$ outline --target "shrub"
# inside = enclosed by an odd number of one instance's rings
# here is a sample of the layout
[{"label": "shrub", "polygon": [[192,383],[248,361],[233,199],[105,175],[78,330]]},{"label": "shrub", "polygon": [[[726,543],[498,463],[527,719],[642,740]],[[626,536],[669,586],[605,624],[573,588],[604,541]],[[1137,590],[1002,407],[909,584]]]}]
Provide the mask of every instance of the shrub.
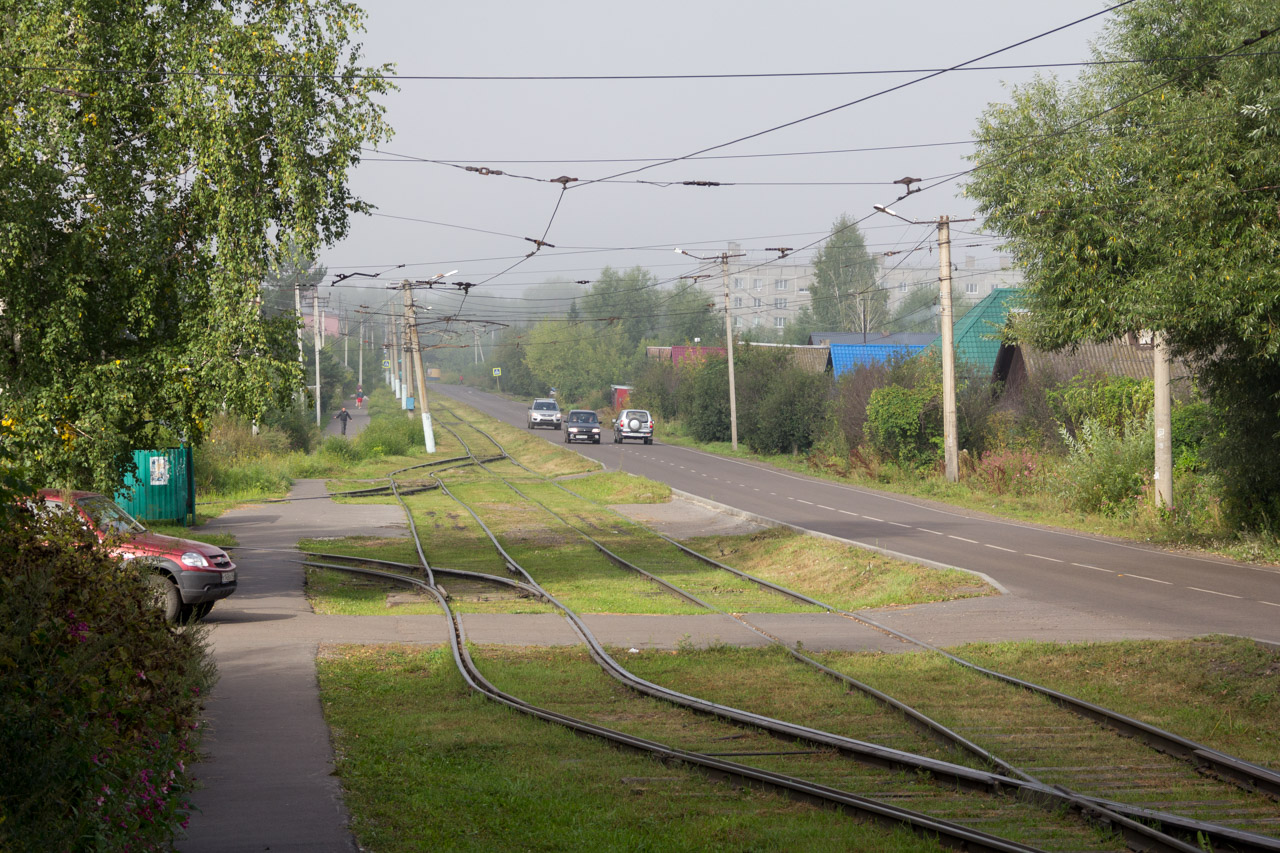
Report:
[{"label": "shrub", "polygon": [[424,440],[420,418],[408,418],[398,409],[394,413],[382,414],[373,413],[369,422],[352,443],[359,454],[366,458],[373,458],[379,456],[396,456],[405,455]]},{"label": "shrub", "polygon": [[197,628],[174,629],[165,623],[137,567],[114,559],[74,524],[26,516],[0,530],[0,714],[0,849],[18,851],[77,850],[170,850],[190,809],[188,763],[196,758],[197,721],[203,696],[213,680]]},{"label": "shrub", "polygon": [[1037,477],[1041,470],[1040,458],[1034,453],[1025,449],[1002,449],[987,452],[977,457],[973,473],[986,489],[996,495],[1008,493],[1023,495],[1033,492],[1037,484]]},{"label": "shrub", "polygon": [[1080,424],[1077,436],[1072,436],[1064,426],[1061,433],[1069,451],[1064,476],[1061,480],[1064,498],[1068,504],[1082,511],[1115,516],[1127,516],[1132,513],[1144,488],[1150,483],[1154,462],[1154,439],[1151,418],[1149,414],[1142,424],[1121,432],[1088,418]]},{"label": "shrub", "polygon": [[1077,436],[1085,421],[1091,421],[1113,432],[1122,433],[1133,424],[1140,424],[1152,410],[1154,398],[1154,386],[1151,380],[1140,380],[1122,376],[1088,375],[1076,375],[1067,385],[1048,393],[1049,402],[1059,422],[1072,436]]},{"label": "shrub", "polygon": [[686,421],[690,433],[696,440],[704,442],[720,442],[729,441],[731,437],[728,391],[728,374],[727,359],[717,358],[709,360],[692,373],[688,415]]},{"label": "shrub", "polygon": [[824,425],[829,395],[829,378],[794,367],[789,367],[774,375],[774,379],[745,422],[744,439],[752,450],[761,453],[792,453],[807,452],[814,443]]},{"label": "shrub", "polygon": [[891,385],[872,392],[867,408],[866,430],[871,446],[876,452],[900,465],[910,468],[924,467],[936,460],[941,441],[941,425],[933,389],[929,387],[911,388]]}]

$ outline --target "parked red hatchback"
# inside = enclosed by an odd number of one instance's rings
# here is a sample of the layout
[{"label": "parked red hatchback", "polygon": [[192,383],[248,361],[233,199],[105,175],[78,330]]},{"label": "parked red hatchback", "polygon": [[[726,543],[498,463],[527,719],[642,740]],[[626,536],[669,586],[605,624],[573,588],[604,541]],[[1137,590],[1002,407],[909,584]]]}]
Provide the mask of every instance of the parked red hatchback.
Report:
[{"label": "parked red hatchback", "polygon": [[143,559],[152,572],[149,579],[167,619],[172,622],[198,620],[207,615],[215,602],[232,594],[237,588],[237,568],[223,549],[204,543],[151,532],[111,499],[99,494],[78,491],[66,493],[46,488],[38,492],[38,499],[48,510],[67,511],[67,498],[84,524],[94,530],[101,541],[112,540],[112,552],[126,560]]}]

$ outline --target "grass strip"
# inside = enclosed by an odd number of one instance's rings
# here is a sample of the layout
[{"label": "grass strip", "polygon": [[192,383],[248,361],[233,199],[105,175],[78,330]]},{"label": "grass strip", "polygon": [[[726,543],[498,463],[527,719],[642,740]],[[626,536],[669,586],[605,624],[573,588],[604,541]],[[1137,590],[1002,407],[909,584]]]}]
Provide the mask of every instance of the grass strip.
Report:
[{"label": "grass strip", "polygon": [[866,825],[841,814],[796,803],[778,795],[715,782],[683,767],[669,766],[529,718],[477,696],[464,686],[446,649],[413,647],[325,647],[318,662],[323,706],[333,734],[339,773],[360,849],[389,853],[442,850],[487,851],[498,849],[542,851],[871,850],[906,853],[941,850],[935,842],[908,833]]}]

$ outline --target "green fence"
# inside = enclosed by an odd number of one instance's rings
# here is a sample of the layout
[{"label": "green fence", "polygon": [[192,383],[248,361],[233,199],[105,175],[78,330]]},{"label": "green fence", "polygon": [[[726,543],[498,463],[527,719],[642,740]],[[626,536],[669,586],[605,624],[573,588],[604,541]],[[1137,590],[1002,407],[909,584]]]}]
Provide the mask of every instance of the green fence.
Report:
[{"label": "green fence", "polygon": [[127,477],[124,484],[115,497],[116,501],[132,515],[143,521],[171,520],[184,525],[194,518],[194,486],[192,448],[184,447],[161,450],[134,450],[134,459],[137,469],[134,475]]}]

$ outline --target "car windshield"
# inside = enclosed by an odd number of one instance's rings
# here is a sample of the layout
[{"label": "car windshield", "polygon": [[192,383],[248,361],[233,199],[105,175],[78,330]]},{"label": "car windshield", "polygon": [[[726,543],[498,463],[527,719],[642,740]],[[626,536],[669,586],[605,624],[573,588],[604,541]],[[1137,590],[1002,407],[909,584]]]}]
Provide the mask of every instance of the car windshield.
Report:
[{"label": "car windshield", "polygon": [[629,411],[624,417],[624,419],[637,419],[643,422],[649,421],[649,414],[645,411]]},{"label": "car windshield", "polygon": [[557,408],[557,404],[551,401],[535,401],[533,408],[535,410],[554,410]]},{"label": "car windshield", "polygon": [[91,516],[99,532],[118,535],[145,532],[146,528],[110,499],[102,496],[83,497],[76,504]]},{"label": "car windshield", "polygon": [[577,412],[572,415],[570,420],[577,423],[598,423],[598,416],[593,412]]}]

